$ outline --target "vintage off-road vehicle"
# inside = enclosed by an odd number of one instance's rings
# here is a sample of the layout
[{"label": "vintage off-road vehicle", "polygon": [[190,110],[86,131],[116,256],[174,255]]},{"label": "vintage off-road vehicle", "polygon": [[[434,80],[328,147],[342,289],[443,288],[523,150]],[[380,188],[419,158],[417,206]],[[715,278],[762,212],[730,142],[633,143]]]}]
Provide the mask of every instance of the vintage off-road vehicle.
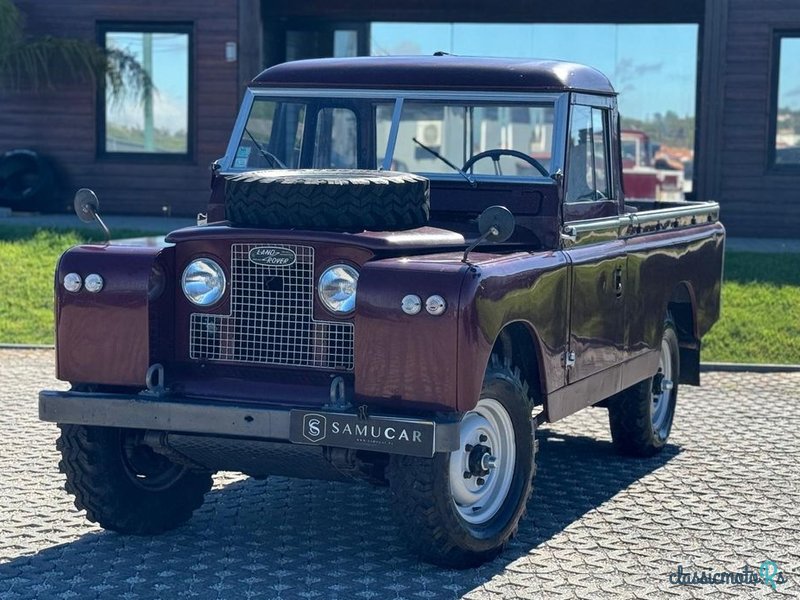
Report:
[{"label": "vintage off-road vehicle", "polygon": [[[311,60],[279,65],[262,72],[249,87],[226,154],[215,166],[207,223],[173,232],[163,248],[86,244],[63,254],[56,273],[57,377],[72,384],[71,391],[42,391],[39,416],[60,426],[61,467],[77,506],[102,527],[125,533],[152,534],[178,526],[202,503],[216,470],[235,470],[257,477],[275,475],[388,484],[401,532],[421,558],[443,565],[470,566],[495,557],[516,531],[530,497],[536,455],[535,428],[591,405],[607,406],[614,445],[627,454],[646,456],[662,450],[671,430],[679,383],[699,385],[700,340],[718,318],[724,236],[716,202],[624,201],[616,95],[608,79],[592,68],[564,62],[434,56]],[[78,194],[79,211],[95,214],[90,192]]]}]

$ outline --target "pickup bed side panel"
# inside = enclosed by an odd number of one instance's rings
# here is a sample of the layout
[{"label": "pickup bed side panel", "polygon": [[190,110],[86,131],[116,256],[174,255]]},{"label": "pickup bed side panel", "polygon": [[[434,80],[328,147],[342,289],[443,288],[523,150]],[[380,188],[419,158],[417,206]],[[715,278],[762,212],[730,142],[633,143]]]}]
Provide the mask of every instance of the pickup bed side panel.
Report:
[{"label": "pickup bed side panel", "polygon": [[[631,359],[659,348],[663,327],[664,316],[673,291],[684,285],[693,304],[693,336],[699,340],[719,317],[724,238],[724,227],[717,223],[690,228],[645,234],[627,238],[628,264],[628,284],[626,292],[626,319],[628,346]],[[626,380],[641,380],[653,373],[628,374]]]},{"label": "pickup bed side panel", "polygon": [[458,359],[459,379],[458,408],[462,411],[472,410],[479,396],[484,374],[495,340],[506,325],[516,322],[525,323],[534,338],[541,382],[529,384],[537,386],[540,396],[565,385],[563,363],[568,327],[569,268],[565,256],[556,250],[536,254],[524,253],[502,256],[475,254],[469,256],[475,265],[467,275],[461,296],[462,316],[459,326]]}]

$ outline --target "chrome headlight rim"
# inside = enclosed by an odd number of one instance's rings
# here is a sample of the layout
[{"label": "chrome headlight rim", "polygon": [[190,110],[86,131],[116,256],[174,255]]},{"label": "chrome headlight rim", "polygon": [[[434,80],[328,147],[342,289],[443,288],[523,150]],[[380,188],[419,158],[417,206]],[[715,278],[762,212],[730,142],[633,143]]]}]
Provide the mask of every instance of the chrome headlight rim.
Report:
[{"label": "chrome headlight rim", "polygon": [[[187,300],[196,306],[207,308],[218,304],[223,298],[227,289],[227,279],[224,270],[218,262],[210,257],[196,257],[191,260],[184,269],[181,278],[181,288]],[[187,289],[187,279],[190,275],[190,269],[199,264],[204,264],[221,280],[221,285],[213,287],[209,287],[209,291],[201,295],[199,299],[194,299]],[[211,292],[215,293],[208,296]]]},{"label": "chrome headlight rim", "polygon": [[[325,309],[333,315],[338,316],[346,316],[350,315],[354,312],[357,293],[357,284],[360,273],[354,265],[342,262],[330,265],[323,270],[317,282],[317,295],[320,302]],[[343,279],[334,273],[338,270],[344,272],[352,281],[352,285],[353,289],[352,294],[336,302],[331,302],[325,291],[326,285],[332,282],[326,282],[326,278],[330,273],[335,278]]]}]

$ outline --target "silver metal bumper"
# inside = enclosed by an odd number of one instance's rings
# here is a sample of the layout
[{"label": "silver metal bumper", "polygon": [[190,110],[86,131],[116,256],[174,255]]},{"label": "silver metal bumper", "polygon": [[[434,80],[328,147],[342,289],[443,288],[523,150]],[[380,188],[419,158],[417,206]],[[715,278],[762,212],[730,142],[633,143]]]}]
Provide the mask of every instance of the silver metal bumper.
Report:
[{"label": "silver metal bumper", "polygon": [[[438,418],[418,419],[395,415],[371,414],[365,418],[352,412],[266,407],[252,404],[244,405],[182,397],[73,392],[43,391],[39,395],[39,419],[50,422],[198,434],[214,436],[230,436],[291,443],[359,449],[396,454],[432,456],[433,452],[449,452],[456,449],[459,443],[459,421]],[[415,431],[422,431],[419,444],[415,444]]]}]

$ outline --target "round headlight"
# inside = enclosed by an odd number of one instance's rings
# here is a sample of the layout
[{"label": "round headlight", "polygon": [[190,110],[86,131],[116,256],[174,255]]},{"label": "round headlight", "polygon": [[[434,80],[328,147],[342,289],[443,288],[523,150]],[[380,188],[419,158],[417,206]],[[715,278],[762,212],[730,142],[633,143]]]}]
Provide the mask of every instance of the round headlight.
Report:
[{"label": "round headlight", "polygon": [[182,289],[188,300],[199,306],[209,306],[219,301],[225,292],[226,280],[222,268],[213,260],[206,258],[193,260],[184,270],[182,278]]},{"label": "round headlight", "polygon": [[357,282],[359,274],[357,270],[347,265],[335,265],[325,270],[319,279],[318,290],[319,298],[326,308],[335,313],[346,314],[352,312],[355,307]]}]

